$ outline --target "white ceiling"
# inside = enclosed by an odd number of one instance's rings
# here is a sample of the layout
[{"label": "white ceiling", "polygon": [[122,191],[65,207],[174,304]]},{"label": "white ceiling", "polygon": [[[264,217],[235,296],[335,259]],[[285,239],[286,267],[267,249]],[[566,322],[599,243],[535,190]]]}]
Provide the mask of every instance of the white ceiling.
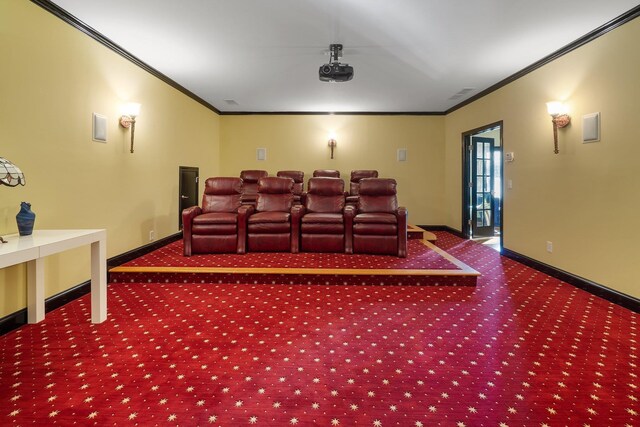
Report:
[{"label": "white ceiling", "polygon": [[[146,63],[224,112],[442,112],[532,64],[638,5],[636,0],[284,0],[53,0],[56,4]],[[339,83],[320,82],[318,78],[318,67],[329,61],[328,48],[330,43],[343,43],[345,52],[340,62],[352,65],[355,70],[353,81]],[[464,88],[474,88],[462,96],[454,96]],[[225,100],[234,100],[239,105],[232,105]]]}]

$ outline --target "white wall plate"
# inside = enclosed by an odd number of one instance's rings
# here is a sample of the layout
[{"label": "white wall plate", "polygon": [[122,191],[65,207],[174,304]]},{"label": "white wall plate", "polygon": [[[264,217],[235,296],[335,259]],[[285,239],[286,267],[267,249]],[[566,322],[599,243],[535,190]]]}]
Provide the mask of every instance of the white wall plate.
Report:
[{"label": "white wall plate", "polygon": [[92,140],[99,142],[107,142],[107,117],[93,112],[93,131]]},{"label": "white wall plate", "polygon": [[600,140],[600,112],[588,114],[583,116],[583,143],[595,142]]}]

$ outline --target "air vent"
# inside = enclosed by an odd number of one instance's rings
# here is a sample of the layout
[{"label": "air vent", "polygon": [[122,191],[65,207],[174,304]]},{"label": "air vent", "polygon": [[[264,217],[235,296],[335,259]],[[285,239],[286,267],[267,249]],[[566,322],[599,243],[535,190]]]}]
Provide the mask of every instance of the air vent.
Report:
[{"label": "air vent", "polygon": [[475,88],[468,87],[461,89],[461,90],[449,98],[449,100],[455,100],[460,98],[475,90]]},{"label": "air vent", "polygon": [[224,102],[228,105],[238,106],[239,104],[238,102],[232,99],[225,99]]}]

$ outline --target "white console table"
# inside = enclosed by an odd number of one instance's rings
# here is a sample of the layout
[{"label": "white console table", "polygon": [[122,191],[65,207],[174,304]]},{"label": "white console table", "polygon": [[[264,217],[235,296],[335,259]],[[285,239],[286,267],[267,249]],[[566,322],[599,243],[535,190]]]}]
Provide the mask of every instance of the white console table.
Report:
[{"label": "white console table", "polygon": [[44,257],[81,246],[91,244],[91,323],[100,323],[106,320],[107,314],[106,269],[106,229],[81,229],[77,230],[34,230],[31,236],[20,236],[16,234],[4,236],[8,243],[0,243],[0,268],[27,262],[27,284],[28,288],[27,303],[28,323],[36,323],[42,321],[45,316],[45,302]]}]

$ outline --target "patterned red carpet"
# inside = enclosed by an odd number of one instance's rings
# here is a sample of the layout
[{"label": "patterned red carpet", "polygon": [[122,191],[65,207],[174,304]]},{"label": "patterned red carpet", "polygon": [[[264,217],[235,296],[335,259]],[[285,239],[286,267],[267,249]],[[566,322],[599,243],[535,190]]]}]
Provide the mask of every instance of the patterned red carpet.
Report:
[{"label": "patterned red carpet", "polygon": [[109,285],[109,320],[97,326],[89,323],[89,300],[86,296],[48,314],[44,322],[22,328],[0,338],[0,425],[279,426],[640,426],[638,397],[637,336],[638,315],[503,257],[487,247],[438,232],[438,245],[482,273],[475,287],[379,286],[130,283]]},{"label": "patterned red carpet", "polygon": [[157,282],[162,283],[197,283],[240,284],[245,283],[349,285],[437,285],[475,286],[478,273],[429,243],[411,239],[408,243],[408,255],[406,259],[387,255],[370,255],[326,253],[249,253],[241,255],[235,254],[209,254],[184,257],[182,241],[178,241],[110,270],[110,282],[115,283]]},{"label": "patterned red carpet", "polygon": [[392,269],[420,269],[426,266],[430,269],[446,269],[457,270],[456,266],[434,251],[425,246],[419,240],[409,239],[408,244],[408,258],[400,258],[391,256],[331,254],[323,253],[247,253],[242,255],[232,254],[196,255],[189,257],[183,257],[183,245],[181,240],[172,243],[158,250],[124,264],[129,267],[138,266],[197,267],[265,267],[288,268],[309,268]]}]

